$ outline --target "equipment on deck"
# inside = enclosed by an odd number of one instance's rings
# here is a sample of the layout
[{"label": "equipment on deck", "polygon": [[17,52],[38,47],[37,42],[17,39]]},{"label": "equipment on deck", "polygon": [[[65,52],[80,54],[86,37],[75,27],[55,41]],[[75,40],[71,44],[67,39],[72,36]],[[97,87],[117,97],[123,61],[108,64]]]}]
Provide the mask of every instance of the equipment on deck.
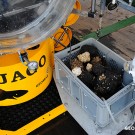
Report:
[{"label": "equipment on deck", "polygon": [[[68,54],[71,55],[71,41],[73,36],[71,30],[69,26],[74,24],[79,18],[79,16],[90,17],[96,17],[96,0],[91,0],[91,9],[89,12],[81,11],[81,5],[79,0],[10,0],[1,0],[0,3],[0,120],[2,121],[0,127],[0,135],[14,135],[27,134],[46,123],[52,119],[65,112],[66,110],[64,106],[68,106],[66,102],[65,104],[66,98],[65,94],[62,93],[62,100],[64,105],[60,105],[61,101],[59,96],[56,90],[53,91],[51,88],[50,92],[48,87],[52,80],[55,61],[54,60],[54,55],[55,51],[60,51],[64,49],[70,44],[70,49],[68,50]],[[108,10],[113,10],[119,6],[120,6],[134,13],[135,13],[135,9],[132,5],[133,1],[130,0],[128,6],[126,1],[116,0],[111,1],[109,0],[101,0],[100,13],[99,28],[96,33],[98,38],[100,38],[100,32],[102,28],[102,21],[106,7],[107,6]],[[128,124],[132,122],[129,118],[132,114],[129,107],[126,113],[130,114],[124,117],[124,111],[119,119],[124,118],[123,126],[125,126],[125,121],[128,120]],[[87,122],[82,127],[89,133],[90,129],[89,127],[87,131],[87,125],[89,118],[90,120],[90,126],[94,123],[90,117],[88,118],[83,112],[82,115]],[[103,131],[108,132],[112,131],[111,126],[106,126],[109,122],[109,118],[106,123],[101,117],[99,118],[105,125]],[[72,116],[76,119],[79,117],[74,117],[74,113],[71,109],[77,103],[72,103],[72,99],[69,103],[72,107],[67,108],[69,112],[71,111]],[[98,131],[101,129],[97,125],[92,127],[96,133],[102,133]],[[27,120],[24,119],[25,115],[22,116],[18,111],[22,111],[22,113],[27,114],[26,117]],[[33,111],[29,110],[29,105],[32,109],[34,105],[37,108]],[[82,111],[79,107],[76,107],[78,114]],[[108,112],[105,112],[111,117],[110,109],[107,108]],[[115,133],[120,131],[125,127],[121,126]],[[16,128],[12,121],[13,120],[17,124]],[[45,108],[42,109],[43,106],[41,104],[45,104]],[[58,86],[61,95],[61,89],[63,86],[61,88]],[[63,77],[65,72],[61,72]],[[72,82],[67,82],[66,86]],[[70,99],[69,95],[67,95],[67,99]],[[19,122],[18,120],[15,116],[19,117]],[[43,112],[38,112],[38,109],[40,110]],[[130,73],[134,76],[131,70]],[[25,108],[28,111],[25,113]],[[78,122],[79,122],[83,119],[79,119]],[[21,120],[24,120],[22,125]],[[13,116],[13,119],[9,117]],[[19,115],[14,115],[17,113]]]}]

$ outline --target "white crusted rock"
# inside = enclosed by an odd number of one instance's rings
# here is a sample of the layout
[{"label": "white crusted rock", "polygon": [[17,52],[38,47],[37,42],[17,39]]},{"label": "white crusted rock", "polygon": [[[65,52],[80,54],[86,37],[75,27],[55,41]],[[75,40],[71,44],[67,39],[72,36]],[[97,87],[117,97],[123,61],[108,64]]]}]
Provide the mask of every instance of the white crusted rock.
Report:
[{"label": "white crusted rock", "polygon": [[88,63],[86,67],[87,71],[90,71],[88,72],[92,71],[92,64]]},{"label": "white crusted rock", "polygon": [[83,53],[77,56],[77,57],[79,60],[80,61],[84,63],[91,61],[90,60],[90,53],[88,52],[84,52],[86,53]]},{"label": "white crusted rock", "polygon": [[72,69],[73,74],[75,74],[77,76],[81,75],[82,71],[80,67],[76,67]]}]

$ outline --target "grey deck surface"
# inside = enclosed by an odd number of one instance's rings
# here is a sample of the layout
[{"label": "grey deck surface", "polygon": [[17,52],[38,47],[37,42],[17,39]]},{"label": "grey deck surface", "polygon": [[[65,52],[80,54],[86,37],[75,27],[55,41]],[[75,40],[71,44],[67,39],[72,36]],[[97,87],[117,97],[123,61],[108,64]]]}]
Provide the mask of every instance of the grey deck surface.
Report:
[{"label": "grey deck surface", "polygon": [[[131,60],[134,57],[135,53],[135,24],[134,24],[130,26],[129,26],[111,34],[101,39],[102,44],[103,43],[110,48],[123,57],[127,60]],[[78,39],[83,36],[97,30],[98,29],[99,15],[100,10],[99,9],[99,1],[97,1],[97,10],[98,12],[96,17],[95,18],[81,17],[79,19],[75,24],[71,26],[73,33],[74,36]],[[134,14],[128,11],[121,8],[118,8],[118,9],[111,12],[107,10],[105,11],[103,19],[102,27],[105,27],[115,23],[121,20],[125,19],[134,15]],[[90,0],[80,0],[80,1],[82,5],[82,10],[89,11],[90,9]]]}]

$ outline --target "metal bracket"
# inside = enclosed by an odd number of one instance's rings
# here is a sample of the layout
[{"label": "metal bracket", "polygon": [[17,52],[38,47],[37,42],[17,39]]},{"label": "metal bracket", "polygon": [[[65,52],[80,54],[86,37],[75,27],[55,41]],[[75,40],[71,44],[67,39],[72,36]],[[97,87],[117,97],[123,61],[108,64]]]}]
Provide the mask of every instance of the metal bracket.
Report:
[{"label": "metal bracket", "polygon": [[19,52],[18,52],[21,62],[26,66],[28,66],[28,69],[31,71],[36,71],[38,68],[38,63],[35,61],[29,61],[27,52],[24,51],[23,53]]},{"label": "metal bracket", "polygon": [[89,13],[88,12],[88,16],[94,18],[96,15],[96,0],[92,0],[91,3],[91,9]]}]

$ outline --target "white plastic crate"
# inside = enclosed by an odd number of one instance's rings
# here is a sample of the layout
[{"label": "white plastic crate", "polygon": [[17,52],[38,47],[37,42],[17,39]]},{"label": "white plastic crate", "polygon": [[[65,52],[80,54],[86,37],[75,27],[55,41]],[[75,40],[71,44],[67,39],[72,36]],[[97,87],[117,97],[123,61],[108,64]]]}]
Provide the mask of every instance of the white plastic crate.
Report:
[{"label": "white plastic crate", "polygon": [[[135,88],[133,84],[132,86],[132,76],[126,72],[124,72],[123,79],[123,88],[111,97],[105,101],[102,100],[85,85],[80,79],[76,77],[64,63],[63,61],[64,61],[70,57],[70,48],[69,48],[55,54],[55,70],[57,82],[63,89],[65,91],[69,94],[72,99],[78,103],[81,107],[93,120],[98,126],[103,127],[107,126],[112,120],[112,118],[115,118],[126,109],[127,109],[134,105],[135,103]],[[126,60],[121,57],[117,54],[105,46],[94,39],[90,38],[72,47],[71,57],[75,57],[73,56],[80,50],[81,46],[86,45],[91,45],[95,46],[106,59],[107,62],[113,66],[117,70],[122,70],[124,62],[126,62]]]}]

